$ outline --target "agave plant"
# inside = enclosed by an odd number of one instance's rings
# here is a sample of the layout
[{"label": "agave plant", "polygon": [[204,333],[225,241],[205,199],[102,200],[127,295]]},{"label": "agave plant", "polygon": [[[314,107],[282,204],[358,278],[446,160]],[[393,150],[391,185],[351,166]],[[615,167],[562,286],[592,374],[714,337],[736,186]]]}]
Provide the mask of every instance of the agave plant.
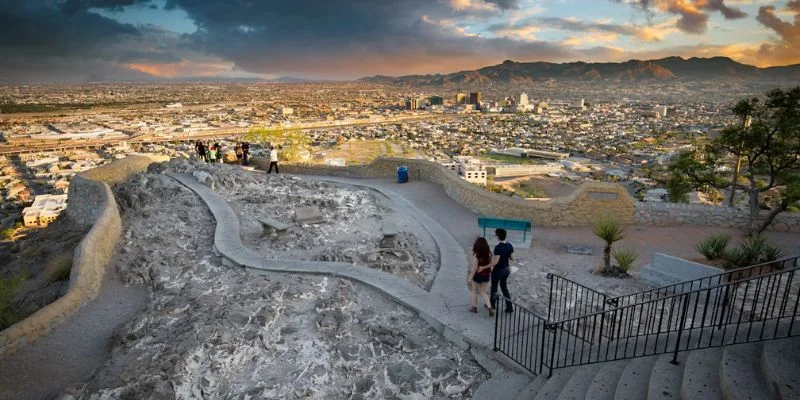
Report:
[{"label": "agave plant", "polygon": [[593,233],[598,237],[605,242],[604,253],[604,266],[607,271],[611,266],[610,264],[611,252],[613,243],[624,238],[624,228],[618,219],[611,217],[604,217],[596,221],[593,227]]},{"label": "agave plant", "polygon": [[730,241],[730,235],[725,233],[720,234],[713,234],[696,244],[695,249],[708,260],[713,260],[722,257],[722,256]]}]

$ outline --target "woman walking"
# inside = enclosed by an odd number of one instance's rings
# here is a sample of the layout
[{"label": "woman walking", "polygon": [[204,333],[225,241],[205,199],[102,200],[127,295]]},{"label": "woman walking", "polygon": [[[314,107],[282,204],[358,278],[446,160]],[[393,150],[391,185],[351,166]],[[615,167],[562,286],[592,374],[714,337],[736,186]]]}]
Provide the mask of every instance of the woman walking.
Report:
[{"label": "woman walking", "polygon": [[491,278],[492,262],[492,254],[486,239],[482,237],[478,237],[474,243],[472,248],[473,252],[471,262],[473,266],[471,275],[472,281],[471,312],[477,313],[478,298],[479,294],[484,300],[484,305],[488,310],[490,316],[494,316],[494,310],[491,305],[490,299],[487,292],[488,284]]}]

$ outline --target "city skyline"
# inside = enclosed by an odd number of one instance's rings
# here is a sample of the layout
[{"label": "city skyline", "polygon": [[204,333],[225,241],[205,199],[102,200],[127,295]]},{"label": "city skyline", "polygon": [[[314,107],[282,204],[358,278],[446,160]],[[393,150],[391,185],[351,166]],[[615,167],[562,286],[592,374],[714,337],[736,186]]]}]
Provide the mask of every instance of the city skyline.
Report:
[{"label": "city skyline", "polygon": [[0,83],[111,81],[146,81],[188,78],[251,78],[270,79],[286,76],[313,79],[348,80],[367,76],[448,73],[497,64],[504,60],[562,62],[614,62],[672,56],[691,57],[727,56],[739,62],[762,67],[800,63],[800,0],[607,0],[597,1],[557,0],[413,0],[398,2],[352,0],[323,3],[309,0],[291,2],[263,1],[117,0],[33,0],[0,9],[0,55]]}]

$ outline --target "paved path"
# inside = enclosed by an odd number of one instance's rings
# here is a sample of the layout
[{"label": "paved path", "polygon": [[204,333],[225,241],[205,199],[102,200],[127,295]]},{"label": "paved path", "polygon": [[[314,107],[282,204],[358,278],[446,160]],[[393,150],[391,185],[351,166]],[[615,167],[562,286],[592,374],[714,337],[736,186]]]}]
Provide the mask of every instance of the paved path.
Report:
[{"label": "paved path", "polygon": [[486,349],[492,347],[494,322],[484,314],[469,313],[469,293],[465,286],[466,258],[463,248],[447,230],[408,200],[386,187],[369,181],[328,178],[324,180],[357,185],[375,189],[402,205],[405,211],[414,218],[430,232],[440,251],[441,266],[430,292],[394,275],[366,267],[343,263],[312,261],[266,259],[244,246],[240,237],[239,220],[232,208],[215,192],[188,175],[167,173],[172,177],[199,195],[209,208],[217,222],[214,241],[216,252],[223,257],[223,262],[231,266],[242,266],[250,273],[260,274],[271,272],[322,274],[343,277],[361,282],[387,294],[395,301],[414,310],[428,323],[450,340],[463,347],[474,346]]},{"label": "paved path", "polygon": [[130,320],[142,309],[146,306],[149,299],[147,289],[143,287],[127,287],[120,281],[113,260],[108,267],[100,292],[97,298],[79,310],[61,325],[15,352],[0,359],[0,399],[6,400],[17,399],[23,400],[52,399],[67,387],[89,378],[93,372],[104,365],[109,359],[114,331]]}]

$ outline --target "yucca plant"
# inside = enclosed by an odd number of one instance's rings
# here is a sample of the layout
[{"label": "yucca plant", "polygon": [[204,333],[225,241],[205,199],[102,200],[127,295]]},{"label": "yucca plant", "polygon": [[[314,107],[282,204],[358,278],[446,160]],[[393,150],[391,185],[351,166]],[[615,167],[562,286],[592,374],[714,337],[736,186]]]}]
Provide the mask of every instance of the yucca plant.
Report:
[{"label": "yucca plant", "polygon": [[638,257],[638,255],[636,251],[632,249],[621,249],[613,251],[613,256],[618,265],[620,269],[627,274],[631,267]]},{"label": "yucca plant", "polygon": [[713,260],[721,257],[722,256],[730,241],[730,235],[725,233],[720,234],[713,234],[707,237],[700,242],[696,244],[695,249],[708,260]]},{"label": "yucca plant", "polygon": [[624,238],[624,228],[618,219],[611,217],[604,217],[595,221],[593,228],[593,233],[598,237],[605,242],[604,253],[604,266],[607,271],[611,268],[610,262],[611,252],[613,243]]}]

